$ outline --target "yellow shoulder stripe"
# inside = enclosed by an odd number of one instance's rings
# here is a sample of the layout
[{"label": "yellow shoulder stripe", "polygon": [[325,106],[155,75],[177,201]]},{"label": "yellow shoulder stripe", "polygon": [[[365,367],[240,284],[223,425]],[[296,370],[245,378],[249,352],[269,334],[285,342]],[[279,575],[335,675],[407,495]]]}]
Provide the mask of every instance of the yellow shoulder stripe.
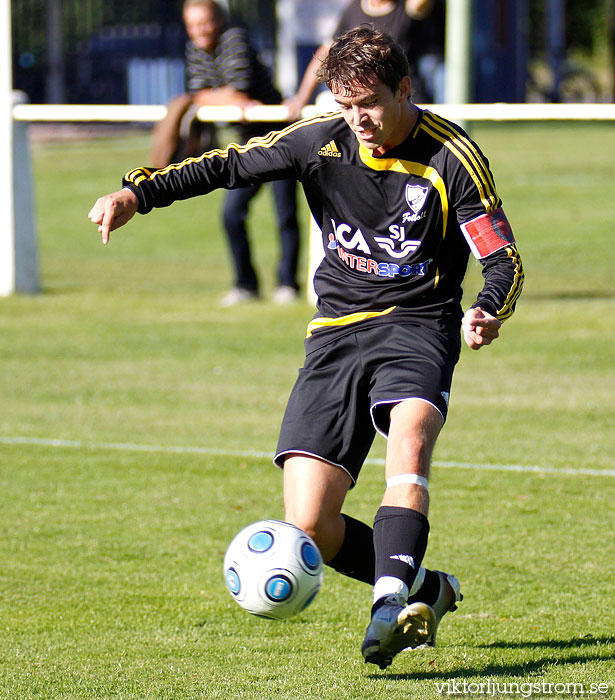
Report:
[{"label": "yellow shoulder stripe", "polygon": [[469,156],[477,171],[486,181],[494,194],[496,193],[495,183],[488,167],[483,157],[469,138],[463,135],[461,131],[453,124],[445,120],[440,116],[428,111],[427,116],[428,121],[432,121],[442,133],[458,141],[460,145]]},{"label": "yellow shoulder stripe", "polygon": [[494,182],[489,170],[476,149],[469,140],[453,129],[445,122],[429,112],[424,112],[420,128],[440,142],[454,154],[465,168],[476,185],[480,198],[487,212],[495,210],[500,204],[500,200],[495,190]]}]

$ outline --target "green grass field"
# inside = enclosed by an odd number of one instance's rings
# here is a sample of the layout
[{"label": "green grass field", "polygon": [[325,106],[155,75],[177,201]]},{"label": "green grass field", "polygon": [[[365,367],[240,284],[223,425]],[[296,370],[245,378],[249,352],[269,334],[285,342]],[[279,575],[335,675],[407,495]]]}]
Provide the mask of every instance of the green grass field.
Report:
[{"label": "green grass field", "polygon": [[[282,516],[281,475],[270,461],[287,395],[303,357],[302,335],[313,310],[306,304],[280,308],[267,301],[245,308],[221,311],[216,302],[230,284],[228,257],[219,224],[219,196],[185,202],[134,220],[104,248],[86,214],[97,196],[118,188],[122,173],[147,161],[148,137],[140,133],[82,141],[36,143],[33,149],[43,294],[0,299],[0,699],[115,699],[402,700],[450,695],[492,696],[494,686],[520,696],[613,698],[615,686],[615,455],[615,295],[613,281],[612,126],[598,125],[475,125],[473,134],[488,154],[524,259],[527,281],[518,309],[495,345],[479,352],[464,351],[454,381],[450,418],[437,447],[432,482],[431,538],[425,564],[457,573],[466,599],[442,624],[437,649],[401,654],[386,673],[364,664],[359,652],[370,604],[370,589],[327,570],[323,591],[306,613],[280,624],[248,616],[232,601],[222,582],[222,560],[227,543],[240,528],[257,519]],[[371,522],[382,493],[384,442],[379,439],[345,510]],[[259,195],[252,219],[257,258],[267,292],[272,289],[277,247],[268,190]],[[479,268],[473,263],[465,286],[469,300],[480,283]]]}]

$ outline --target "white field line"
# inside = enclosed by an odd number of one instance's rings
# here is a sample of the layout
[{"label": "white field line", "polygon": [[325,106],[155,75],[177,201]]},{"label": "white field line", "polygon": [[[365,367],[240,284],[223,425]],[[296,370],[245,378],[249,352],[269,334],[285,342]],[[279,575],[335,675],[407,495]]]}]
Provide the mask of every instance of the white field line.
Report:
[{"label": "white field line", "polygon": [[[254,451],[230,450],[211,448],[200,446],[171,446],[130,443],[123,443],[69,440],[29,437],[20,437],[0,436],[0,444],[13,446],[22,445],[91,450],[113,450],[131,452],[166,453],[206,455],[220,457],[259,459],[272,459],[272,453]],[[434,460],[433,465],[441,468],[466,469],[480,471],[493,471],[550,474],[564,474],[578,476],[582,475],[615,477],[615,470],[606,469],[560,468],[532,465],[473,463],[456,461],[446,461]],[[373,458],[365,461],[372,464],[383,465],[384,459]]]}]

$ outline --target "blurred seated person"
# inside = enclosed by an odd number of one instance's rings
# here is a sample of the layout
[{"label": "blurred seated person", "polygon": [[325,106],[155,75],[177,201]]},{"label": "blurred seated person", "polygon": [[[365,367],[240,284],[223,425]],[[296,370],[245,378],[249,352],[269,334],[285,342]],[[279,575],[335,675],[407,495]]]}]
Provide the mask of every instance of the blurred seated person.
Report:
[{"label": "blurred seated person", "polygon": [[296,95],[284,101],[291,119],[297,118],[303,109],[310,101],[314,92],[319,85],[315,74],[326,55],[333,40],[348,30],[367,23],[380,31],[390,34],[405,51],[409,61],[413,92],[413,102],[423,103],[432,101],[426,91],[418,71],[421,22],[429,17],[434,5],[434,0],[352,0],[343,12],[331,40],[322,44],[316,51],[306,69]]},{"label": "blurred seated person", "polygon": [[[188,36],[186,48],[186,76],[188,93],[174,98],[168,106],[167,116],[155,126],[150,162],[158,169],[216,147],[214,125],[199,122],[195,117],[199,107],[205,105],[235,105],[243,109],[256,105],[281,103],[283,97],[273,84],[267,68],[261,63],[244,28],[230,26],[224,7],[214,0],[185,0],[183,7],[183,18]],[[234,287],[222,298],[222,305],[228,306],[256,299],[259,295],[259,281],[253,265],[246,226],[249,204],[259,190],[260,185],[226,191],[223,212],[223,219],[233,261],[235,277]],[[298,291],[297,272],[299,245],[295,180],[276,180],[272,184],[281,242],[281,251],[278,269],[278,285],[273,300],[279,303],[294,301]],[[280,124],[243,123],[236,125],[242,142],[280,128]]]}]

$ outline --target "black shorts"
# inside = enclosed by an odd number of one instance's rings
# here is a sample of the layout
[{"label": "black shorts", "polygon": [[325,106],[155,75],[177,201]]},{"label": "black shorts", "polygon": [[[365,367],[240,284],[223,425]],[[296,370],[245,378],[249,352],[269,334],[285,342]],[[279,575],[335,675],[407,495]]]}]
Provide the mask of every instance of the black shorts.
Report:
[{"label": "black shorts", "polygon": [[433,321],[428,324],[383,324],[345,334],[307,354],[304,366],[291,393],[283,420],[274,463],[282,468],[287,453],[301,453],[317,457],[345,469],[355,482],[377,431],[387,437],[392,405],[409,398],[417,398],[431,403],[446,419],[453,369],[459,357],[460,345],[459,324],[440,325]]}]

